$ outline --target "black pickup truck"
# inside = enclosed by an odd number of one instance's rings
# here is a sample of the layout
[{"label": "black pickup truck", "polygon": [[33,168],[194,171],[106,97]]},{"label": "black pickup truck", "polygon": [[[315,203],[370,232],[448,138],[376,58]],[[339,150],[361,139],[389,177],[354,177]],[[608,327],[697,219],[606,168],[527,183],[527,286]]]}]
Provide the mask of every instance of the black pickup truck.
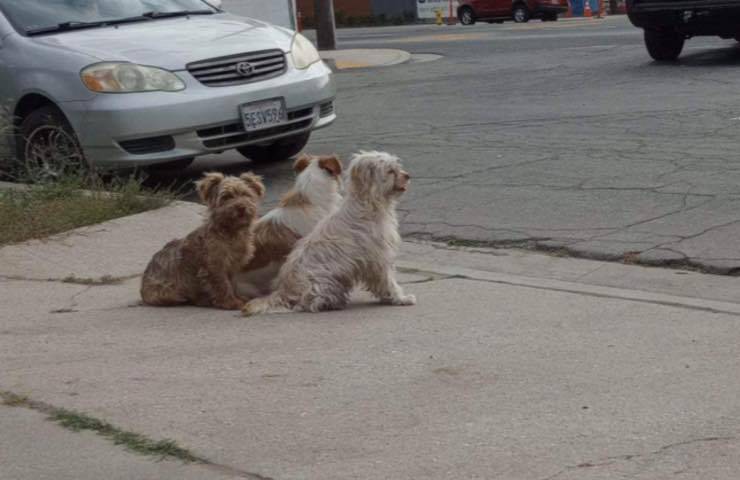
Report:
[{"label": "black pickup truck", "polygon": [[652,58],[658,61],[675,61],[682,51],[685,40],[694,36],[718,36],[725,39],[734,38],[740,40],[740,0],[627,0],[626,4],[628,16],[634,25],[644,29],[644,38],[647,49]]}]

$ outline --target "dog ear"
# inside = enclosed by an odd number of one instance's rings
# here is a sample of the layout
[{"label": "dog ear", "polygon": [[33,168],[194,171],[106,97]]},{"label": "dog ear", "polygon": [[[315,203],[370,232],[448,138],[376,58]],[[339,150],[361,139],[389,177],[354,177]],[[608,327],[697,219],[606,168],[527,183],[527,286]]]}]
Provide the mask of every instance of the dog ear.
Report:
[{"label": "dog ear", "polygon": [[342,174],[342,165],[339,158],[336,154],[331,156],[321,157],[319,161],[319,167],[324,170],[328,172],[331,176],[338,177]]},{"label": "dog ear", "polygon": [[196,182],[195,182],[197,191],[202,202],[210,206],[214,204],[216,200],[218,190],[218,186],[224,179],[224,174],[216,172],[212,172],[210,173],[206,173],[202,179]]},{"label": "dog ear", "polygon": [[254,192],[257,194],[258,198],[263,198],[266,190],[264,185],[262,182],[262,177],[251,172],[247,172],[240,175],[240,179]]},{"label": "dog ear", "polygon": [[300,155],[294,163],[293,167],[295,174],[299,174],[309,166],[312,158],[310,155],[304,153]]}]

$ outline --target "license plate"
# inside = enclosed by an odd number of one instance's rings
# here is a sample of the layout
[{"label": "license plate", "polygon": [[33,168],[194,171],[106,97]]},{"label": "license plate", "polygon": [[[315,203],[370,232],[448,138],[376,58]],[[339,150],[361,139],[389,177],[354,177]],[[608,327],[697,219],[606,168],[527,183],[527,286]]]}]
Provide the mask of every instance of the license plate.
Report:
[{"label": "license plate", "polygon": [[286,123],[287,119],[287,115],[283,99],[257,102],[241,105],[240,108],[245,131],[250,132],[273,127]]}]

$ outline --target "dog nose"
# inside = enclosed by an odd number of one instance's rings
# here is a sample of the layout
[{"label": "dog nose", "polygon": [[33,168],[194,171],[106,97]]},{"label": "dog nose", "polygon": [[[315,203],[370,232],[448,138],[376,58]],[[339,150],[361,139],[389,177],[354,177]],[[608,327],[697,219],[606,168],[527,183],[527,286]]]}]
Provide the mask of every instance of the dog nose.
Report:
[{"label": "dog nose", "polygon": [[402,178],[406,180],[410,180],[411,178],[409,173],[405,171],[402,171],[401,174]]}]

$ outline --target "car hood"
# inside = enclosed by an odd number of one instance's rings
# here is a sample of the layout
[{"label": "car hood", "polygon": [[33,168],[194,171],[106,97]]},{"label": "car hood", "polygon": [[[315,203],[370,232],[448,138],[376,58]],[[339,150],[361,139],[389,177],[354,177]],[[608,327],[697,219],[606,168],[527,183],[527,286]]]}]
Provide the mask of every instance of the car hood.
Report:
[{"label": "car hood", "polygon": [[286,52],[290,50],[293,32],[289,30],[259,21],[226,14],[217,14],[210,16],[193,16],[189,18],[164,19],[121,25],[116,28],[108,27],[66,32],[45,36],[34,37],[35,41],[56,48],[63,48],[86,54],[101,61],[125,61],[164,68],[172,71],[183,70],[189,62],[241,53],[269,49],[280,49]]}]

